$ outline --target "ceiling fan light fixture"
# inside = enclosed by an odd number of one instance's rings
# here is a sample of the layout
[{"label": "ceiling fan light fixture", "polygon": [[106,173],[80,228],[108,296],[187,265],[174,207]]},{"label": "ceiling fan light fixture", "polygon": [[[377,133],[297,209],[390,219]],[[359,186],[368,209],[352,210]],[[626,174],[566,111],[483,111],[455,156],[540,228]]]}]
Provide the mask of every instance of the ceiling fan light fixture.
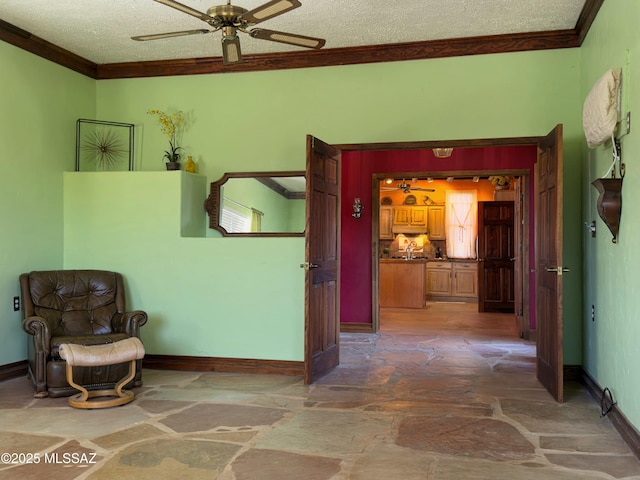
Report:
[{"label": "ceiling fan light fixture", "polygon": [[[222,40],[223,60],[224,65],[230,65],[242,62],[242,58],[239,39],[235,34],[235,28],[231,27],[225,27],[225,31]],[[228,29],[233,29],[233,36],[230,31],[229,34],[226,31]]]},{"label": "ceiling fan light fixture", "polygon": [[440,158],[447,158],[451,156],[452,154],[453,148],[451,147],[439,147],[437,148],[433,148],[432,150],[434,154],[435,157]]},{"label": "ceiling fan light fixture", "polygon": [[242,62],[240,43],[237,33],[238,30],[254,38],[314,49],[321,49],[327,43],[324,39],[259,28],[250,30],[246,29],[268,19],[282,14],[301,6],[300,0],[272,0],[249,11],[249,10],[231,4],[231,0],[226,0],[226,4],[210,7],[206,14],[182,4],[175,0],[154,0],[158,2],[206,22],[213,29],[209,30],[204,29],[135,36],[130,38],[137,41],[155,40],[174,37],[215,32],[222,29],[223,64],[230,65]]}]

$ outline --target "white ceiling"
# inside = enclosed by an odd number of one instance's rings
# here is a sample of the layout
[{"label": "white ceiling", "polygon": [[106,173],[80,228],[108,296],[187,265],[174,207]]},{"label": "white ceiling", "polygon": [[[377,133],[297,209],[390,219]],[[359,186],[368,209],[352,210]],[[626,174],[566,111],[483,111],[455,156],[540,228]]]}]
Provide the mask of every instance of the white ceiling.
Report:
[{"label": "white ceiling", "polygon": [[[261,23],[260,27],[327,39],[325,49],[489,35],[571,29],[575,27],[586,0],[351,0],[302,0],[302,7]],[[98,64],[154,60],[212,57],[221,56],[220,32],[144,42],[132,41],[130,36],[207,28],[207,23],[152,0],[0,0],[0,18],[45,40]],[[252,38],[241,33],[242,50],[245,55],[305,50],[300,48]],[[223,0],[180,0],[183,4],[204,12],[211,6],[227,3]],[[250,10],[266,2],[266,0],[233,0],[234,4]]]}]

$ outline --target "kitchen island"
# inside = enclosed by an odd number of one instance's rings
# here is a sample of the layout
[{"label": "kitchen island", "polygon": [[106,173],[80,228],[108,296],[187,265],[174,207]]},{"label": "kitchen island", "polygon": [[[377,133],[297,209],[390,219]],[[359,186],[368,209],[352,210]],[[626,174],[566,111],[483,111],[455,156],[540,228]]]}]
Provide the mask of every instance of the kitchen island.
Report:
[{"label": "kitchen island", "polygon": [[423,308],[425,304],[425,271],[426,259],[405,260],[403,259],[381,259],[379,266],[380,279],[379,292],[379,302],[381,307],[412,308]]}]

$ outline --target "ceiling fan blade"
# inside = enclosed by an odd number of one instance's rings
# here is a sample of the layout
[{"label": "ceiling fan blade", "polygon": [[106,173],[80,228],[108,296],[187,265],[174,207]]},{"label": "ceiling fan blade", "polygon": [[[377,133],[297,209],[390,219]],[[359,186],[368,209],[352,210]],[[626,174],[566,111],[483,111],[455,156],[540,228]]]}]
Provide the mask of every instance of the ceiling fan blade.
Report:
[{"label": "ceiling fan blade", "polygon": [[242,62],[242,57],[240,43],[238,36],[224,36],[222,39],[223,64],[227,65],[231,65]]},{"label": "ceiling fan blade", "polygon": [[282,43],[315,49],[320,49],[325,45],[326,41],[323,39],[300,35],[264,29],[254,29],[249,31],[249,34],[254,38]]},{"label": "ceiling fan blade", "polygon": [[297,0],[272,0],[248,12],[244,13],[241,17],[242,23],[249,25],[253,25],[274,17],[301,6],[301,3]]},{"label": "ceiling fan blade", "polygon": [[204,13],[182,4],[173,0],[154,0],[157,2],[168,6],[193,16],[202,20],[208,23],[215,22],[214,18]]},{"label": "ceiling fan blade", "polygon": [[431,189],[418,187],[411,187],[411,190],[414,191],[414,190],[417,191],[429,192],[433,192],[437,191],[435,189]]},{"label": "ceiling fan blade", "polygon": [[174,37],[189,35],[198,34],[203,34],[210,33],[217,30],[197,29],[199,30],[193,30],[172,32],[156,34],[136,36],[130,38],[134,40],[139,41],[143,41],[160,39]]}]

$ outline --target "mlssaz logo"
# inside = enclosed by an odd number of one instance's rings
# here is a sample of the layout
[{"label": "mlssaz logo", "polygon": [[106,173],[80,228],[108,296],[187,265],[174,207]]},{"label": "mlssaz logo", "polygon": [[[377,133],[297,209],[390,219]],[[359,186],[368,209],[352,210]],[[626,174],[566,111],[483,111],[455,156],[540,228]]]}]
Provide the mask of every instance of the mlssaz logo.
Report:
[{"label": "mlssaz logo", "polygon": [[88,453],[66,452],[61,453],[55,452],[50,453],[45,453],[44,456],[45,463],[54,464],[74,465],[75,464],[95,464],[97,454],[94,452]]}]

